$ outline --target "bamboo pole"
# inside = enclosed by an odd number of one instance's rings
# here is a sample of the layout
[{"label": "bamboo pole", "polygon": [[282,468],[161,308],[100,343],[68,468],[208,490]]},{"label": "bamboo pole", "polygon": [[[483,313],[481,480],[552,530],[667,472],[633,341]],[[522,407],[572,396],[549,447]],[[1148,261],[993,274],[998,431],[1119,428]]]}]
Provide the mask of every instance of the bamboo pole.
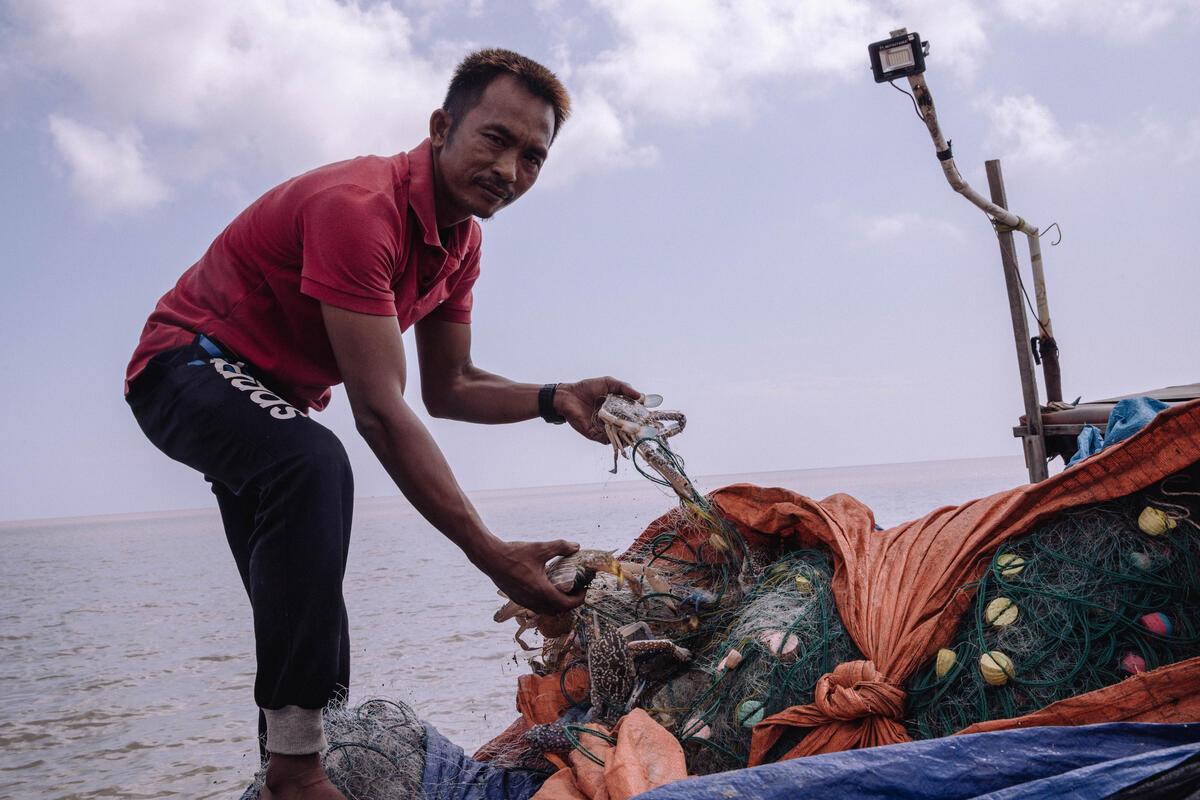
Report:
[{"label": "bamboo pole", "polygon": [[1040,244],[1040,234],[1027,234],[1036,303],[1043,374],[1046,388],[1047,403],[1062,402],[1061,373],[1057,344],[1053,331],[1048,302]]}]

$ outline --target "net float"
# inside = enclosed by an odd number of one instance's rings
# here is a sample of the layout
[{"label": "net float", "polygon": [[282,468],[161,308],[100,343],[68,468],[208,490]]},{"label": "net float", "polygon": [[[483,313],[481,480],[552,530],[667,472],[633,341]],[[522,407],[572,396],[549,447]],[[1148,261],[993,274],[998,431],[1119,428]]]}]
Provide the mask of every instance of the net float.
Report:
[{"label": "net float", "polygon": [[1006,553],[999,556],[996,560],[996,564],[999,569],[1000,575],[1004,577],[1014,577],[1020,574],[1023,570],[1025,566],[1025,559],[1014,553]]},{"label": "net float", "polygon": [[984,611],[985,620],[990,624],[998,628],[1006,627],[1015,622],[1019,615],[1019,607],[1008,597],[998,597],[989,602]]},{"label": "net float", "polygon": [[1160,509],[1153,506],[1146,506],[1138,517],[1138,527],[1144,533],[1151,536],[1163,535],[1176,527],[1176,521]]},{"label": "net float", "polygon": [[718,673],[737,668],[743,661],[743,656],[737,648],[731,648],[720,661],[717,667]]},{"label": "net float", "polygon": [[1153,560],[1150,554],[1144,552],[1136,551],[1129,555],[1130,563],[1137,569],[1146,572],[1151,571],[1153,564]]},{"label": "net float", "polygon": [[980,672],[986,683],[992,686],[1003,686],[1011,679],[1015,677],[1015,672],[1013,662],[1007,655],[1000,651],[993,650],[983,654],[980,658],[979,663]]},{"label": "net float", "polygon": [[1173,633],[1173,625],[1169,617],[1164,612],[1153,612],[1143,615],[1140,619],[1142,626],[1151,632],[1160,636],[1171,636]]},{"label": "net float", "polygon": [[939,679],[945,677],[955,665],[957,661],[957,654],[953,650],[946,648],[941,648],[937,653],[935,663],[935,674]]},{"label": "net float", "polygon": [[763,702],[754,699],[744,701],[737,706],[736,713],[737,720],[743,727],[752,728],[764,719],[765,713],[765,707]]},{"label": "net float", "polygon": [[1128,674],[1133,675],[1147,671],[1146,663],[1143,657],[1133,652],[1127,652],[1120,662],[1121,669]]},{"label": "net float", "polygon": [[683,736],[686,738],[691,738],[707,740],[711,738],[712,733],[711,729],[702,719],[696,718],[692,718],[687,721],[682,729]]},{"label": "net float", "polygon": [[760,639],[771,653],[781,657],[790,657],[796,654],[799,644],[797,635],[778,630],[763,633]]}]

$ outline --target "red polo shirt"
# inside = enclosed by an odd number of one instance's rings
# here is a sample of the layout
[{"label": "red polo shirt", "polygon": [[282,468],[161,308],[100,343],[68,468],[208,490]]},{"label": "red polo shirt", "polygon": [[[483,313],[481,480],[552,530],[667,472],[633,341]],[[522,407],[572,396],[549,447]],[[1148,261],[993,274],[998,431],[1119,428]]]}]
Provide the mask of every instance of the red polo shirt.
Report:
[{"label": "red polo shirt", "polygon": [[328,404],[330,386],[342,382],[320,312],[320,302],[357,312],[395,317],[402,332],[425,316],[463,324],[470,322],[472,287],[479,274],[481,231],[472,218],[452,228],[444,242],[440,237],[435,215],[432,147],[428,139],[411,152],[389,157],[362,157],[318,168],[273,188],[242,212],[214,241],[204,255],[159,302],[147,322],[126,373],[126,388],[156,353],[188,342],[202,332],[254,364],[292,403],[320,410]]}]

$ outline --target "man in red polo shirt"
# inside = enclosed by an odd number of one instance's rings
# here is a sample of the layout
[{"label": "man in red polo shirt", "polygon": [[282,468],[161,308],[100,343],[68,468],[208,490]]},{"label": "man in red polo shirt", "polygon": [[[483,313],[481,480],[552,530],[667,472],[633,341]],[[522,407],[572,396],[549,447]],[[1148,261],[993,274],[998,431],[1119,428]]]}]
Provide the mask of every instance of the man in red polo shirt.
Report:
[{"label": "man in red polo shirt", "polygon": [[127,370],[127,398],[143,431],[165,454],[202,472],[217,498],[226,534],[253,608],[258,668],[254,694],[265,720],[268,769],[264,797],[339,798],[320,768],[321,708],[349,685],[348,627],[341,589],[350,535],[353,488],[349,462],[338,438],[307,415],[327,405],[331,385],[344,382],[357,427],[407,499],[512,599],[536,611],[564,611],[582,602],[552,587],[542,569],[549,558],[577,550],[571,542],[506,542],[491,534],[458,484],[437,445],[404,398],[406,367],[401,332],[415,325],[423,399],[433,416],[483,423],[517,422],[540,416],[551,422],[565,422],[590,439],[605,441],[594,412],[609,392],[637,397],[635,389],[610,377],[542,386],[517,383],[474,366],[470,357],[472,289],[480,270],[480,229],[473,217],[488,218],[532,187],[570,107],[566,90],[546,68],[509,50],[485,50],[470,55],[456,70],[443,105],[431,115],[429,139],[407,154],[353,159],[313,170],[273,188],[241,213],[157,304]]}]

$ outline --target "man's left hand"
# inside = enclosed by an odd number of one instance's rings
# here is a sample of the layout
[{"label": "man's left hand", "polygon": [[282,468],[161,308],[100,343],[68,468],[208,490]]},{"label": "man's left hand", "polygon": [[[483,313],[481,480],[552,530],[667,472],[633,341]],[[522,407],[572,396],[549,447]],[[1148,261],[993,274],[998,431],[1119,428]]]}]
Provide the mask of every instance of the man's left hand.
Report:
[{"label": "man's left hand", "polygon": [[635,401],[642,395],[629,384],[611,377],[605,376],[572,383],[559,383],[555,392],[554,401],[555,410],[564,417],[573,428],[585,437],[601,443],[607,443],[608,439],[602,424],[597,417],[597,413],[608,394],[619,394]]}]

